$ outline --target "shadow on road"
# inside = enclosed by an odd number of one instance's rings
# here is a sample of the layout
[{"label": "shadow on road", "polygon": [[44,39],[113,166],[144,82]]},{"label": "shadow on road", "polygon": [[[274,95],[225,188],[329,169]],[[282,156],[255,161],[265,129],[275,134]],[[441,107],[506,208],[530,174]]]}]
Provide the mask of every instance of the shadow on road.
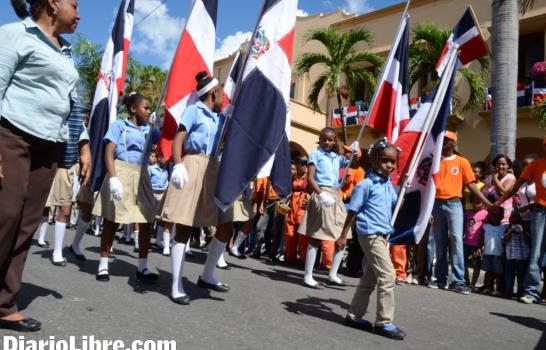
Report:
[{"label": "shadow on road", "polygon": [[42,297],[46,297],[51,295],[57,299],[62,299],[64,295],[62,295],[56,291],[29,283],[22,283],[22,287],[20,292],[17,298],[17,305],[19,310],[23,310],[27,308],[36,298]]},{"label": "shadow on road", "polygon": [[343,324],[344,320],[344,316],[334,312],[334,309],[327,304],[336,305],[344,309],[348,309],[349,305],[346,303],[339,300],[330,298],[326,299],[314,297],[310,297],[306,298],[298,299],[294,302],[287,301],[282,303],[287,311],[296,314],[302,314],[318,318],[322,320],[327,320],[339,324]]},{"label": "shadow on road", "polygon": [[539,341],[535,347],[535,350],[541,350],[546,349],[546,320],[542,320],[532,317],[513,315],[504,314],[502,313],[492,312],[489,314],[496,316],[505,318],[511,321],[519,324],[524,326],[528,328],[532,328],[543,332]]}]

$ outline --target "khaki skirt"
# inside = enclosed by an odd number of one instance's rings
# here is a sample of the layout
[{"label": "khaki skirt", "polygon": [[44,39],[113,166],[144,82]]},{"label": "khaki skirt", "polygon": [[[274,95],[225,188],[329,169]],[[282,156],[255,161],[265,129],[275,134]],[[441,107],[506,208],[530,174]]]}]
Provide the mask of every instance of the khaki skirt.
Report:
[{"label": "khaki skirt", "polygon": [[212,158],[204,154],[189,154],[184,157],[182,161],[186,168],[188,173],[188,182],[180,189],[176,189],[170,182],[160,208],[160,217],[162,221],[174,223],[192,227],[197,227],[216,226],[218,222],[219,209],[215,203],[214,197],[219,167],[219,164],[216,158]]},{"label": "khaki skirt", "polygon": [[118,201],[111,197],[109,185],[109,176],[106,176],[99,193],[92,213],[97,216],[101,216],[107,220],[120,224],[143,223],[150,223],[154,221],[154,217],[156,206],[156,201],[153,192],[150,179],[147,171],[141,171],[141,166],[118,160],[115,160],[115,166],[116,174],[122,184],[123,190],[122,199]]},{"label": "khaki skirt", "polygon": [[328,187],[320,188],[332,196],[337,200],[332,207],[327,208],[320,203],[319,196],[316,192],[312,194],[300,225],[298,229],[298,233],[306,235],[316,239],[332,241],[340,238],[343,227],[347,214],[345,206],[341,199],[337,190]]},{"label": "khaki skirt", "polygon": [[84,203],[88,205],[93,206],[95,202],[95,198],[94,194],[91,190],[88,185],[84,186],[80,186],[80,188],[77,195],[77,201],[80,206],[83,202]]}]

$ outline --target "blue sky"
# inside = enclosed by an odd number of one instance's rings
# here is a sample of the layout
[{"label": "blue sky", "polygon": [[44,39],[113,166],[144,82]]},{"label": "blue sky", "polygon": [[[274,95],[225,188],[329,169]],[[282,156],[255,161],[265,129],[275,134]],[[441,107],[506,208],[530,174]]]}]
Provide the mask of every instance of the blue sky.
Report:
[{"label": "blue sky", "polygon": [[[168,67],[175,50],[191,4],[193,0],[167,0],[164,5],[159,6],[163,0],[136,0],[135,25],[147,14],[156,9],[151,14],[135,27],[130,54],[145,64],[154,64],[164,68]],[[219,0],[217,28],[216,58],[224,57],[235,50],[241,42],[248,38],[255,24],[256,18],[263,0]],[[81,20],[77,31],[97,43],[104,45],[108,37],[120,0],[79,0]],[[401,2],[401,0],[299,0],[298,8],[301,15],[313,15],[319,13],[328,13],[341,8],[348,12],[361,14]],[[18,20],[8,1],[0,1],[0,25]]]}]

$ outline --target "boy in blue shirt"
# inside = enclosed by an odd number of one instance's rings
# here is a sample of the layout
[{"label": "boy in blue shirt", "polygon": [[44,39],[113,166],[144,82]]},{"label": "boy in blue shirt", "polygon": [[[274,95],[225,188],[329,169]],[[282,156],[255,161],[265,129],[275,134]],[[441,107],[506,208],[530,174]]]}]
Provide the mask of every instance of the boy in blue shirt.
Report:
[{"label": "boy in blue shirt", "polygon": [[[363,330],[373,331],[377,334],[402,341],[407,334],[393,324],[394,310],[394,290],[396,275],[389,255],[388,236],[395,231],[391,224],[392,212],[397,200],[397,195],[392,185],[389,177],[396,166],[398,158],[398,149],[393,145],[381,140],[371,147],[369,153],[369,168],[365,179],[356,186],[347,209],[348,213],[341,236],[336,242],[336,249],[340,250],[345,247],[349,231],[355,219],[359,243],[364,253],[363,264],[363,275],[356,290],[345,320],[346,325]],[[371,295],[377,284],[378,301],[375,325],[363,318],[367,311]]]}]

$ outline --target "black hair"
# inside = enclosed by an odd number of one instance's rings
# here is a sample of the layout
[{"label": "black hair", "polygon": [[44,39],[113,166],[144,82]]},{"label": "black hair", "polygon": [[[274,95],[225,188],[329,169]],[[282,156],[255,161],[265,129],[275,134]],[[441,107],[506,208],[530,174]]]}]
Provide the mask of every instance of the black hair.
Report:
[{"label": "black hair", "polygon": [[386,149],[391,148],[395,149],[397,153],[396,168],[398,169],[399,158],[400,150],[395,145],[388,142],[386,138],[384,138],[371,145],[368,154],[367,172],[373,172],[378,173],[382,152]]},{"label": "black hair", "polygon": [[149,98],[140,94],[136,93],[130,93],[129,95],[125,95],[123,99],[123,103],[126,107],[129,114],[131,115],[131,108],[138,105],[139,104],[144,100],[148,100],[149,102]]},{"label": "black hair", "polygon": [[[201,71],[194,77],[197,82],[196,90],[198,91],[200,90],[209,84],[214,78],[208,75],[209,74],[205,71]],[[206,100],[208,93],[199,98],[202,102]]]},{"label": "black hair", "polygon": [[336,142],[332,150],[333,152],[338,153],[339,153],[339,146],[337,143],[337,133],[335,129],[331,127],[325,127],[320,131],[319,138],[319,140],[321,136],[326,134],[327,133],[332,133],[334,136],[336,140]]},{"label": "black hair", "polygon": [[308,161],[308,158],[304,156],[298,156],[296,159],[296,164],[301,165],[307,165]]},{"label": "black hair", "polygon": [[513,167],[512,166],[512,161],[506,154],[500,153],[495,156],[492,161],[492,165],[496,165],[497,161],[503,158],[505,159],[507,163],[509,168]]},{"label": "black hair", "polygon": [[19,18],[23,19],[31,15],[36,20],[40,15],[46,9],[47,5],[47,0],[11,0],[12,7],[13,7],[16,14]]}]

